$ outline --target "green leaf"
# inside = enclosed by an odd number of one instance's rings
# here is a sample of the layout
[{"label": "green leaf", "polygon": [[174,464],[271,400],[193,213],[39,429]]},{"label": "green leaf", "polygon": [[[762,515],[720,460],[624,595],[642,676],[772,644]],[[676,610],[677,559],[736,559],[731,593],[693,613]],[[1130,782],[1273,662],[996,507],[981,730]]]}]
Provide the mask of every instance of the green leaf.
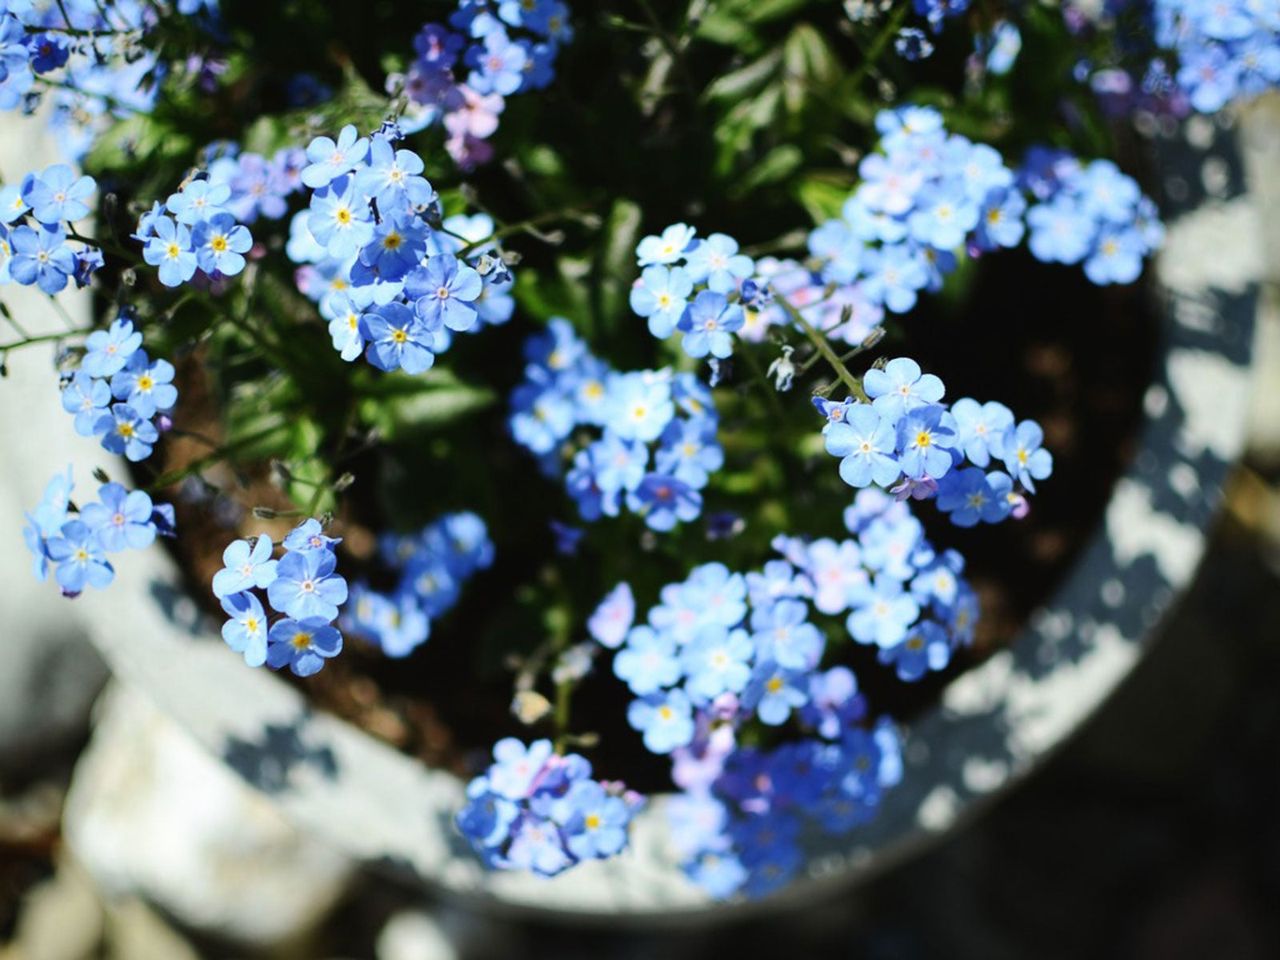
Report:
[{"label": "green leaf", "polygon": [[722,76],[708,86],[704,94],[705,100],[721,100],[738,101],[743,97],[757,90],[775,76],[783,61],[783,50],[775,49],[766,55],[739,69]]},{"label": "green leaf", "polygon": [[359,402],[359,415],[362,422],[379,430],[385,438],[393,440],[442,427],[494,402],[496,394],[491,390],[462,383],[452,376],[443,378],[443,382],[433,381],[429,372],[421,378],[423,383],[420,389],[386,393],[380,396],[366,396]]},{"label": "green leaf", "polygon": [[730,196],[734,199],[742,199],[760,187],[780,181],[793,173],[803,163],[803,155],[799,148],[790,144],[776,146],[758,163],[744,174],[730,189]]},{"label": "green leaf", "polygon": [[851,191],[850,175],[840,172],[831,173],[813,173],[797,180],[793,191],[796,198],[805,208],[809,215],[816,224],[839,216],[844,203]]},{"label": "green leaf", "polygon": [[630,200],[620,199],[615,202],[604,227],[602,248],[597,267],[597,311],[603,328],[611,329],[625,310],[626,301],[635,272],[634,254],[642,220],[642,212],[639,206]]}]

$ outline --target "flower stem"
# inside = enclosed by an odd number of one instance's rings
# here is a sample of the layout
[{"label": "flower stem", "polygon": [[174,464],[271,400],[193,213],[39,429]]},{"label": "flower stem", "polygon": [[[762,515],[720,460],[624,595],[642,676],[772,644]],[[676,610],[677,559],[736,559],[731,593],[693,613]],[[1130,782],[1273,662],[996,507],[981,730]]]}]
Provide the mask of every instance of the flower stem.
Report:
[{"label": "flower stem", "polygon": [[775,289],[773,291],[775,300],[784,310],[810,341],[849,390],[854,397],[864,402],[868,400],[859,378],[853,376],[825,337],[803,317],[800,311],[791,304]]}]

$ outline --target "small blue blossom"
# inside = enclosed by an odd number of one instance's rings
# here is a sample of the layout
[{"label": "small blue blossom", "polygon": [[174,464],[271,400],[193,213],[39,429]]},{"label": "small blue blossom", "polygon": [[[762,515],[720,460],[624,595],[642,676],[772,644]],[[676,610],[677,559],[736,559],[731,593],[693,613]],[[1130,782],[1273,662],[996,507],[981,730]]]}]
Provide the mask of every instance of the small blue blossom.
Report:
[{"label": "small blue blossom", "polygon": [[1015,427],[1011,425],[1007,428],[1001,440],[1001,449],[997,454],[1002,457],[1008,473],[1029,491],[1035,492],[1034,481],[1046,479],[1051,473],[1053,464],[1052,455],[1043,448],[1043,430],[1036,421],[1028,420],[1020,423]]},{"label": "small blue blossom", "polygon": [[705,289],[697,295],[686,310],[679,323],[679,329],[685,331],[681,346],[690,357],[701,358],[709,355],[722,359],[729,357],[733,351],[733,341],[730,335],[742,328],[744,320],[742,308],[736,304],[730,304],[724,294]]},{"label": "small blue blossom", "polygon": [[908,635],[905,640],[893,647],[881,649],[878,654],[879,662],[886,664],[892,664],[898,677],[905,682],[919,681],[928,671],[940,671],[949,664],[951,656],[951,645],[946,631],[937,623],[930,621],[921,621]]},{"label": "small blue blossom", "polygon": [[850,636],[859,643],[876,645],[881,648],[891,647],[901,643],[910,626],[920,614],[919,606],[912,596],[904,590],[901,582],[889,576],[877,576],[872,586],[863,599],[848,616],[846,624]]},{"label": "small blue blossom", "polygon": [[874,407],[882,416],[890,418],[896,423],[903,415],[924,406],[939,403],[944,393],[943,382],[933,374],[924,374],[918,364],[909,358],[895,358],[887,363],[883,369],[872,368],[864,375],[863,386]]},{"label": "small blue blossom", "polygon": [[124,368],[113,375],[110,382],[111,395],[131,407],[142,417],[147,418],[172,410],[177,401],[178,391],[172,384],[175,374],[174,366],[163,359],[152,361],[144,351],[138,349],[129,359]]},{"label": "small blue blossom", "polygon": [[303,619],[285,618],[274,624],[268,632],[267,663],[273,670],[287,666],[297,677],[309,677],[319,672],[326,661],[341,652],[343,643],[341,633],[323,617],[312,617]]},{"label": "small blue blossom", "polygon": [[714,233],[696,244],[686,255],[686,270],[694,283],[705,283],[708,289],[716,293],[727,294],[736,289],[740,282],[750,277],[754,270],[754,263],[750,257],[738,253],[739,246],[736,240],[724,233]]},{"label": "small blue blossom", "polygon": [[245,226],[238,224],[230,213],[217,213],[197,223],[192,230],[191,242],[195,251],[199,268],[209,275],[220,274],[227,277],[236,275],[243,271],[246,261],[243,255],[250,250],[253,241],[249,231]]},{"label": "small blue blossom", "polygon": [[273,557],[273,542],[267,535],[258,535],[251,544],[248,540],[235,540],[225,548],[222,557],[224,568],[214,575],[212,585],[214,596],[220,599],[255,588],[267,589],[276,578],[278,563]]},{"label": "small blue blossom", "polygon": [[65,594],[76,595],[83,592],[87,585],[99,590],[108,586],[114,578],[114,569],[106,558],[105,551],[95,532],[84,522],[78,519],[71,519],[63,525],[59,534],[48,539],[46,545],[47,556],[58,565],[55,571],[55,578]]},{"label": "small blue blossom", "polygon": [[667,227],[660,236],[648,236],[642,239],[636,250],[639,266],[644,267],[654,264],[672,264],[681,258],[695,237],[695,229],[686,224],[678,223]]},{"label": "small blue blossom", "polygon": [[469,329],[475,322],[477,314],[474,304],[482,289],[482,280],[476,271],[451,255],[443,254],[432,258],[410,278],[406,285],[406,291],[416,299],[416,311],[430,329],[446,328],[461,331]]},{"label": "small blue blossom", "polygon": [[146,242],[143,251],[144,260],[150,265],[158,267],[158,277],[164,286],[175,287],[193,278],[198,265],[197,256],[192,245],[190,229],[166,216],[160,216],[154,221],[153,228],[155,232]]},{"label": "small blue blossom", "polygon": [[825,444],[828,453],[842,458],[839,468],[840,475],[844,482],[856,488],[865,487],[873,483],[886,488],[898,479],[902,471],[895,456],[897,445],[897,431],[892,420],[887,419],[874,409],[865,405],[855,405],[845,410],[843,421],[830,423],[824,428]]},{"label": "small blue blossom", "polygon": [[678,682],[681,676],[681,667],[674,640],[666,633],[656,631],[648,626],[640,625],[630,629],[625,642],[615,657],[613,667],[615,675],[627,683],[633,692],[642,696],[655,693]]},{"label": "small blue blossom", "polygon": [[430,329],[409,307],[397,302],[393,302],[383,306],[374,308],[363,317],[364,328],[363,332],[368,341],[366,357],[373,366],[385,371],[401,369],[410,374],[423,373],[432,366],[435,358],[432,349],[434,342]]},{"label": "small blue blossom", "polygon": [[94,378],[109,378],[124,368],[141,346],[142,334],[134,330],[132,322],[123,315],[114,320],[107,331],[93,331],[86,340],[86,353],[81,363],[81,369]]},{"label": "small blue blossom", "polygon": [[65,288],[76,267],[74,255],[66,243],[66,233],[59,227],[43,227],[34,228],[24,225],[14,228],[8,239],[13,251],[8,266],[9,274],[14,281],[23,285],[36,285],[44,293],[53,295]]},{"label": "small blue blossom", "polygon": [[807,621],[808,605],[798,600],[782,599],[770,606],[755,609],[750,620],[754,644],[760,658],[772,661],[784,669],[803,671],[811,670],[820,662],[825,644],[825,639],[817,627]]},{"label": "small blue blossom", "polygon": [[648,319],[648,327],[653,336],[664,339],[674,332],[688,304],[688,300],[693,290],[693,281],[687,271],[680,267],[652,266],[646,267],[629,293],[629,302],[632,309],[638,316]]},{"label": "small blue blossom", "polygon": [[64,410],[75,415],[74,425],[76,432],[83,436],[93,437],[96,424],[111,400],[111,392],[106,382],[94,378],[82,370],[76,372],[62,392],[61,399]]},{"label": "small blue blossom", "polygon": [[275,577],[267,587],[268,600],[273,608],[296,620],[309,620],[317,618],[330,621],[337,617],[339,606],[347,600],[348,589],[345,579],[336,573],[336,559],[331,552],[322,550],[312,551],[289,551],[278,563]]},{"label": "small blue blossom", "polygon": [[761,721],[770,726],[779,726],[786,722],[793,712],[808,702],[808,694],[800,685],[801,673],[789,671],[772,661],[763,661],[756,666],[743,698],[744,704],[749,709],[755,710]]},{"label": "small blue blossom", "polygon": [[700,629],[680,653],[682,671],[688,677],[684,687],[696,703],[705,703],[724,693],[739,693],[744,690],[751,675],[751,664],[756,650],[746,632],[740,629],[729,630],[714,624]]},{"label": "small blue blossom", "polygon": [[117,403],[111,407],[109,412],[101,414],[94,426],[94,433],[100,437],[102,446],[111,453],[122,454],[131,462],[138,462],[149,457],[160,435],[155,426],[127,404]]},{"label": "small blue blossom", "polygon": [[258,598],[253,593],[243,592],[228,595],[221,598],[221,606],[230,618],[224,624],[221,631],[223,639],[234,652],[241,653],[247,666],[262,667],[267,661],[268,629],[268,618]]},{"label": "small blue blossom", "polygon": [[301,182],[312,189],[323,188],[362,163],[369,151],[369,139],[360,137],[354,125],[347,125],[342,128],[336,141],[324,135],[314,138],[305,150],[308,165],[301,170]]},{"label": "small blue blossom", "polygon": [[37,221],[51,228],[62,222],[72,222],[88,216],[91,206],[86,202],[96,188],[95,180],[88,176],[77,176],[69,165],[57,164],[47,168],[41,174],[24,181],[21,197]]},{"label": "small blue blossom", "polygon": [[1007,475],[997,471],[989,475],[976,467],[951,472],[939,482],[937,501],[938,510],[949,514],[954,525],[971,528],[980,522],[995,523],[1009,516],[1010,508],[1006,494],[1011,486]]},{"label": "small blue blossom", "polygon": [[632,626],[635,614],[635,605],[634,596],[628,584],[624,582],[618,584],[601,602],[588,620],[587,627],[589,635],[604,647],[611,649],[616,649],[621,646]]},{"label": "small blue blossom", "polygon": [[643,733],[644,746],[655,754],[667,754],[678,748],[686,745],[693,739],[694,729],[691,704],[683,690],[675,689],[662,694],[655,694],[633,701],[628,708],[627,719],[632,728]]},{"label": "small blue blossom", "polygon": [[153,521],[153,502],[145,491],[129,491],[119,483],[108,483],[99,488],[99,502],[86,504],[80,511],[81,518],[95,535],[104,550],[109,553],[130,549],[141,549],[150,545],[156,537],[156,527]]}]

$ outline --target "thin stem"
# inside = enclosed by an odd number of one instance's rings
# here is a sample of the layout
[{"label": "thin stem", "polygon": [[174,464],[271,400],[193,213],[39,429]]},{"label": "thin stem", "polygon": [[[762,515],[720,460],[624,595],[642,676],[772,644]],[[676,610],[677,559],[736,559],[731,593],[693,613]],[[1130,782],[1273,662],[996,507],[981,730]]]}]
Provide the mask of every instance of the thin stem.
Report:
[{"label": "thin stem", "polygon": [[788,302],[775,288],[773,291],[775,300],[784,310],[826,360],[833,370],[850,391],[853,396],[864,401],[868,399],[859,379],[853,376],[822,333],[812,326],[795,307]]},{"label": "thin stem", "polygon": [[872,43],[859,69],[853,76],[850,86],[850,90],[857,90],[875,67],[881,55],[902,26],[912,5],[904,0],[899,0],[898,4]]},{"label": "thin stem", "polygon": [[41,343],[60,341],[84,331],[72,331],[26,337],[21,340],[9,343],[0,344],[0,354]]},{"label": "thin stem", "polygon": [[157,491],[174,485],[191,476],[199,473],[211,466],[229,459],[244,448],[263,440],[280,431],[287,429],[289,425],[284,423],[271,426],[242,437],[223,445],[206,455],[179,469],[166,472],[155,479],[147,488],[152,491]]}]

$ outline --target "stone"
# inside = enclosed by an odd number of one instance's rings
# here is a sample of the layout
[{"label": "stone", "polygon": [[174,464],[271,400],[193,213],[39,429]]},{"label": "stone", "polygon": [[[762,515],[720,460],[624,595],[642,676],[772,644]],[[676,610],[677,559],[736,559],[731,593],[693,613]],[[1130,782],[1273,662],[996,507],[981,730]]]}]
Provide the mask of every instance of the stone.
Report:
[{"label": "stone", "polygon": [[268,798],[245,785],[234,773],[199,747],[188,734],[139,695],[114,684],[103,695],[92,741],[75,769],[64,816],[66,842],[108,899],[136,896],[156,906],[184,926],[247,946],[266,948],[299,938],[317,926],[344,894],[354,874],[353,864],[294,827]]}]

